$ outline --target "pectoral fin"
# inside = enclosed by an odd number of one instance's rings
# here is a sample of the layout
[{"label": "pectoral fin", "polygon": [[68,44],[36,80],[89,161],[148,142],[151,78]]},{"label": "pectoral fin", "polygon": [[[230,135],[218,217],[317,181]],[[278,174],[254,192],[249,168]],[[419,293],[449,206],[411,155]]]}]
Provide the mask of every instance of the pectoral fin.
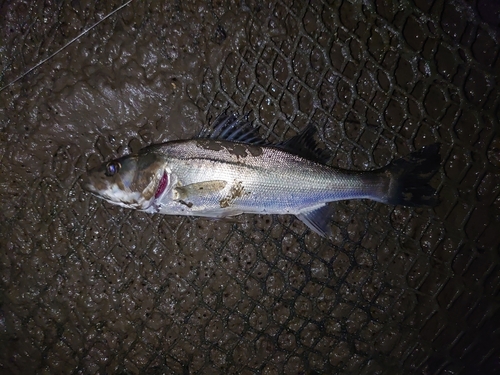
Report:
[{"label": "pectoral fin", "polygon": [[318,208],[315,208],[301,213],[295,216],[303,222],[313,231],[321,236],[326,237],[331,237],[331,230],[329,226],[330,220],[332,216],[334,209],[331,205],[325,205]]},{"label": "pectoral fin", "polygon": [[190,184],[189,185],[176,187],[174,190],[174,199],[184,201],[191,200],[196,197],[204,196],[216,193],[224,189],[228,182],[221,180],[213,180],[211,181],[207,181]]}]

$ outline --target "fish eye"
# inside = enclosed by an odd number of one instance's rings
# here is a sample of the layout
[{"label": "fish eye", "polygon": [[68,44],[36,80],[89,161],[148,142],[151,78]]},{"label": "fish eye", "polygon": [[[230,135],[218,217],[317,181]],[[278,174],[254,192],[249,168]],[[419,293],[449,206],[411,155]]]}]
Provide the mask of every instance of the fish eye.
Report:
[{"label": "fish eye", "polygon": [[117,173],[119,170],[121,166],[119,162],[115,161],[110,161],[112,162],[107,163],[106,168],[105,175],[110,177]]}]

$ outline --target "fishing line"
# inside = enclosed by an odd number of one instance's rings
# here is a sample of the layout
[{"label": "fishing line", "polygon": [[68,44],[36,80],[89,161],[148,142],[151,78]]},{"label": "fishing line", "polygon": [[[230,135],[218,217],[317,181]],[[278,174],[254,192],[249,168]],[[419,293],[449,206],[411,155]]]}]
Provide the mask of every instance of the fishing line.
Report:
[{"label": "fishing line", "polygon": [[63,50],[69,46],[84,35],[104,21],[131,3],[134,0],[128,0],[123,4],[113,11],[94,24],[89,28],[85,30],[75,37],[62,47],[52,54],[38,63],[20,76],[6,85],[0,88],[0,92],[9,87],[46,62],[55,56]]}]

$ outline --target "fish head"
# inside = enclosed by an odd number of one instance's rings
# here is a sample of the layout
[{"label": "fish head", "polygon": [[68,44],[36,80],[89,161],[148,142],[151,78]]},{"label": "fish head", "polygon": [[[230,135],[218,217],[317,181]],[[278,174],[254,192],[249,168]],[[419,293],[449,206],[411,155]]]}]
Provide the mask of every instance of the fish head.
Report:
[{"label": "fish head", "polygon": [[141,210],[147,210],[154,202],[165,190],[168,184],[168,174],[165,168],[165,161],[158,155],[154,153],[142,153],[123,157],[104,163],[99,166],[88,171],[84,178],[83,187],[98,197],[103,199],[109,202],[123,207]]}]

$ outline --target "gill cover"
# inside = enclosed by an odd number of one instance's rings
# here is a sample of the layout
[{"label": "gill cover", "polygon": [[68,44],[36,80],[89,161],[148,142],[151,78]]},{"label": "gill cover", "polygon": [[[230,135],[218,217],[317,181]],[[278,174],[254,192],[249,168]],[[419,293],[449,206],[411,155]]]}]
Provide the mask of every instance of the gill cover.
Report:
[{"label": "gill cover", "polygon": [[99,197],[104,199],[111,203],[125,207],[143,210],[148,208],[152,204],[160,184],[163,190],[164,190],[168,181],[165,181],[164,162],[159,155],[153,153],[141,152],[138,154],[130,155],[104,163],[88,172],[84,183],[84,187],[91,192]]}]

